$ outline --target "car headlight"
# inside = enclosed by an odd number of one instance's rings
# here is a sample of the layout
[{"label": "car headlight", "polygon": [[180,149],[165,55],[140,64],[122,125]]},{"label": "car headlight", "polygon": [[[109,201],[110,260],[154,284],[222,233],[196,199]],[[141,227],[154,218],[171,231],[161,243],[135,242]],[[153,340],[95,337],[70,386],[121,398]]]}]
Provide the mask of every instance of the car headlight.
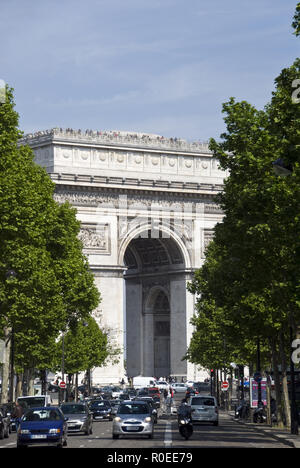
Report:
[{"label": "car headlight", "polygon": [[180,424],[184,425],[185,424],[185,420],[180,420]]},{"label": "car headlight", "polygon": [[49,429],[49,434],[58,434],[62,431],[60,429],[56,429],[52,428],[53,429]]},{"label": "car headlight", "polygon": [[115,417],[114,421],[116,422],[120,422],[123,420],[119,417]]},{"label": "car headlight", "polygon": [[151,422],[151,417],[146,417],[144,421],[148,423]]}]

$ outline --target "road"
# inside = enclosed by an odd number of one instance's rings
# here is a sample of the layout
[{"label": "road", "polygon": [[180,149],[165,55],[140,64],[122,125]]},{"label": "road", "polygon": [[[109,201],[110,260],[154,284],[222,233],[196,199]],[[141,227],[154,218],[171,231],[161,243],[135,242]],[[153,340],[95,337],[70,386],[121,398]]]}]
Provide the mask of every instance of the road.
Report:
[{"label": "road", "polygon": [[[172,419],[162,416],[155,427],[155,434],[153,440],[138,438],[122,437],[117,440],[112,440],[112,422],[106,421],[97,421],[93,423],[93,434],[88,436],[81,434],[70,434],[68,437],[68,444],[67,448],[104,448],[114,451],[120,449],[132,448],[136,449],[143,448],[148,448],[154,451],[164,448],[175,449],[183,449],[187,450],[193,448],[240,448],[290,448],[289,446],[275,439],[270,435],[266,435],[261,433],[254,428],[245,426],[237,423],[227,414],[220,412],[220,422],[218,427],[204,424],[195,426],[193,436],[189,441],[185,441],[180,435],[177,428],[177,420],[173,417]],[[0,448],[16,448],[16,433],[12,433],[8,439],[0,440]]]}]

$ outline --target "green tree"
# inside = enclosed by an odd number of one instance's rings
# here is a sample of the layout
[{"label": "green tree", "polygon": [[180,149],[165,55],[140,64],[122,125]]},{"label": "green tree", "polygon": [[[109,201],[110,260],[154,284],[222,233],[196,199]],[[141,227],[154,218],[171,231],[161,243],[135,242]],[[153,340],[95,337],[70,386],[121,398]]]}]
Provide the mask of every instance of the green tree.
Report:
[{"label": "green tree", "polygon": [[300,34],[300,2],[299,2],[296,7],[296,9],[293,22],[292,25],[295,30],[294,34],[297,36],[299,36]]},{"label": "green tree", "polygon": [[[55,353],[55,342],[60,332],[68,327],[75,326],[77,321],[88,319],[91,312],[99,303],[100,297],[86,259],[82,252],[82,243],[78,240],[79,223],[76,219],[76,211],[67,204],[59,205],[53,198],[55,186],[44,169],[34,163],[33,151],[27,146],[19,146],[18,142],[21,134],[18,128],[18,116],[14,109],[13,92],[7,87],[5,102],[0,105],[0,299],[1,303],[0,324],[6,340],[14,334],[15,362],[19,372],[27,368],[36,368],[44,371],[52,367]],[[11,268],[16,272],[16,277],[7,278],[7,273]]]}]

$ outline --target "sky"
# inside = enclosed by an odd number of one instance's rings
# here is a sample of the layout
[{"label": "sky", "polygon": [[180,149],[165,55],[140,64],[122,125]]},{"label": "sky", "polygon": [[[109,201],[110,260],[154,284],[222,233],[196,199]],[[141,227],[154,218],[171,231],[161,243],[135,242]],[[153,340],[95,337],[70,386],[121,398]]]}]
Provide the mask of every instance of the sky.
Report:
[{"label": "sky", "polygon": [[295,37],[291,25],[298,0],[84,0],[0,0],[0,78],[14,89],[16,108],[20,116],[20,129],[27,133],[55,127],[100,130],[116,130],[151,133],[197,141],[206,141],[211,137],[218,138],[225,129],[221,105],[232,96],[239,100],[245,100],[262,109],[271,98],[275,79],[283,68],[290,66],[299,55],[300,39]]}]

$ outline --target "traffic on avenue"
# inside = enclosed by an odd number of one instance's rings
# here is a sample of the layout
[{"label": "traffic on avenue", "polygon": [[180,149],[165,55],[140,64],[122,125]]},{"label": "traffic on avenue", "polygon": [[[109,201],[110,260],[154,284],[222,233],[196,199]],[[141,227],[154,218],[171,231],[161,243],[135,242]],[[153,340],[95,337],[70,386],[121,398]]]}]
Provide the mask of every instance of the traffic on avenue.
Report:
[{"label": "traffic on avenue", "polygon": [[[211,387],[209,382],[171,383],[159,381],[153,386],[136,388],[123,385],[117,386],[93,387],[90,397],[83,391],[77,402],[69,396],[67,401],[62,401],[66,396],[64,383],[61,384],[60,394],[55,392],[54,386],[49,385],[50,390],[46,396],[41,395],[18,397],[16,404],[2,405],[0,415],[0,449],[9,448],[45,448],[50,446],[62,448],[102,448],[102,459],[108,463],[121,461],[137,465],[147,462],[156,463],[168,461],[184,463],[191,463],[197,448],[291,448],[297,446],[297,439],[286,432],[273,429],[263,423],[258,423],[238,417],[238,406],[228,408],[223,404],[228,394],[228,382],[224,382],[220,385],[221,393],[219,403],[216,397],[211,395]],[[191,431],[187,430],[190,423]]]}]

